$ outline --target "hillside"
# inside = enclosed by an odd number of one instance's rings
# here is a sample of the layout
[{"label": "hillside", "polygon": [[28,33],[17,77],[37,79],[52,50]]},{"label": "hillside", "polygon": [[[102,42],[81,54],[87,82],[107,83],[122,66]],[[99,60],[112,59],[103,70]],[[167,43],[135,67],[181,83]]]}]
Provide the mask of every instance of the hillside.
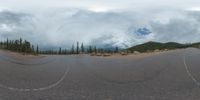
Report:
[{"label": "hillside", "polygon": [[189,46],[191,47],[200,48],[200,42],[196,42],[198,43],[194,43]]},{"label": "hillside", "polygon": [[127,49],[127,50],[132,51],[144,52],[158,50],[162,50],[169,49],[167,50],[182,48],[190,47],[194,47],[198,44],[195,44],[187,45],[174,42],[163,43],[157,42],[148,42],[143,44],[137,45],[132,47]]}]

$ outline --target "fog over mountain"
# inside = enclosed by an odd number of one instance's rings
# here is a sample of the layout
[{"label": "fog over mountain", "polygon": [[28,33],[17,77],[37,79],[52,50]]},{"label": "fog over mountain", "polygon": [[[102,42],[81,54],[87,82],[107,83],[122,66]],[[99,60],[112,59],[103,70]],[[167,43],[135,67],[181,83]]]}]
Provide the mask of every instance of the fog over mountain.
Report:
[{"label": "fog over mountain", "polygon": [[[71,47],[71,45],[77,41],[82,42],[86,44],[90,44],[100,46],[111,46],[128,47],[149,41],[153,41],[166,42],[171,41],[183,43],[194,42],[200,41],[200,8],[198,8],[200,2],[193,0],[179,0],[175,1],[169,0],[147,0],[135,1],[131,0],[119,1],[110,0],[94,1],[86,0],[83,2],[80,0],[69,1],[61,0],[36,0],[32,1],[20,0],[13,1],[9,0],[6,1],[0,0],[0,39],[4,40],[8,37],[14,39],[21,37],[26,39],[34,43],[44,47]],[[149,2],[147,3],[141,3],[143,2]]]}]

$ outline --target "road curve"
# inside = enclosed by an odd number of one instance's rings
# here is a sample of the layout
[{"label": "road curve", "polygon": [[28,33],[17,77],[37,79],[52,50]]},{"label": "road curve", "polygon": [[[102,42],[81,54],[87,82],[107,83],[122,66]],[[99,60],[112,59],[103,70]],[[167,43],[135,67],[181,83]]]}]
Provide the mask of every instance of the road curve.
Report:
[{"label": "road curve", "polygon": [[118,58],[108,58],[92,57],[84,55],[78,56],[47,56],[42,58],[34,59],[17,59],[11,55],[4,51],[0,51],[0,100],[200,100],[200,66],[200,49],[189,48],[187,49],[171,51],[166,53],[162,53],[158,55],[149,56],[144,58],[136,59],[128,58],[130,59]]}]

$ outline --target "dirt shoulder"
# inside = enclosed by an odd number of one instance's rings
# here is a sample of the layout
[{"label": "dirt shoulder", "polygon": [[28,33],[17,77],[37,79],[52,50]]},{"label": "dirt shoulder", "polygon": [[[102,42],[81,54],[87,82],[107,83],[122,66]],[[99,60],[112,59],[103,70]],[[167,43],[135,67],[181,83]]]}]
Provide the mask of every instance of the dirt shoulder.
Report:
[{"label": "dirt shoulder", "polygon": [[14,52],[6,50],[0,50],[0,53],[4,55],[18,59],[36,59],[46,57],[43,55],[37,55],[25,54]]},{"label": "dirt shoulder", "polygon": [[[100,56],[98,57],[105,58],[109,58],[107,59],[111,58],[112,60],[112,58],[117,59],[139,59],[152,56],[163,54],[167,53],[174,52],[181,50],[182,49],[177,49],[175,50],[161,51],[154,52],[144,53],[140,53],[136,54],[132,53],[125,55],[118,54],[114,54],[109,56],[103,57],[105,56]],[[97,57],[99,56],[94,56]]]}]

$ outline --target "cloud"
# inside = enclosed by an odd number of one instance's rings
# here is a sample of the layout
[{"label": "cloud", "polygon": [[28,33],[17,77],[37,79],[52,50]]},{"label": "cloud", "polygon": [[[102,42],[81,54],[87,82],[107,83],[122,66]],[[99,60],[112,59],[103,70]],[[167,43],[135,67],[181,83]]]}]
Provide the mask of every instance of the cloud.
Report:
[{"label": "cloud", "polygon": [[165,42],[172,41],[184,43],[193,42],[199,42],[200,32],[200,23],[199,25],[200,19],[199,21],[200,16],[197,16],[200,12],[195,12],[195,13],[188,11],[190,12],[178,13],[177,11],[176,16],[180,16],[181,14],[181,18],[179,17],[173,17],[168,20],[168,22],[164,23],[155,21],[150,23],[153,33],[154,31],[155,36],[155,40],[158,41]]},{"label": "cloud", "polygon": [[63,47],[70,48],[72,44],[78,42],[76,41],[82,42],[86,45],[93,44],[101,47],[104,46],[112,46],[129,47],[138,44],[150,41],[155,41],[166,42],[170,41],[183,42],[194,42],[199,41],[200,35],[199,25],[200,19],[200,12],[192,11],[169,10],[165,10],[131,11],[106,11],[98,12],[85,9],[73,8],[53,9],[35,11],[30,12],[24,11],[4,10],[0,11],[0,35],[1,39],[8,37],[11,38],[17,38],[21,37],[26,39],[45,48],[49,47],[54,48]]},{"label": "cloud", "polygon": [[33,30],[29,27],[32,27],[31,18],[31,16],[27,14],[23,13],[19,13],[10,11],[1,11],[0,14],[0,34],[2,38],[9,37],[13,38],[14,37],[18,37],[19,35],[23,36],[25,33],[31,35],[32,31]]},{"label": "cloud", "polygon": [[111,35],[115,36],[115,38],[119,40],[125,39],[124,36],[126,36],[126,32],[129,27],[136,27],[140,25],[138,24],[132,24],[138,22],[138,18],[137,16],[133,16],[127,13],[119,12],[103,12],[99,13],[91,11],[80,9],[70,9],[66,10],[60,10],[53,12],[48,12],[42,15],[36,15],[37,23],[35,23],[37,27],[36,29],[42,33],[46,35],[47,40],[49,44],[54,45],[69,47],[74,43],[77,41],[83,42],[86,44],[91,44],[92,40],[104,36]]},{"label": "cloud", "polygon": [[[42,33],[38,27],[39,22],[40,23],[35,16],[29,13],[19,12],[11,10],[2,10],[0,13],[0,37],[1,41],[5,41],[6,38],[12,39],[16,39],[23,38],[23,39],[31,41],[34,45],[41,44],[39,45],[44,46],[50,43],[49,42],[48,40],[47,42],[47,38],[44,38],[48,35]],[[46,42],[41,42],[42,40]]]}]

